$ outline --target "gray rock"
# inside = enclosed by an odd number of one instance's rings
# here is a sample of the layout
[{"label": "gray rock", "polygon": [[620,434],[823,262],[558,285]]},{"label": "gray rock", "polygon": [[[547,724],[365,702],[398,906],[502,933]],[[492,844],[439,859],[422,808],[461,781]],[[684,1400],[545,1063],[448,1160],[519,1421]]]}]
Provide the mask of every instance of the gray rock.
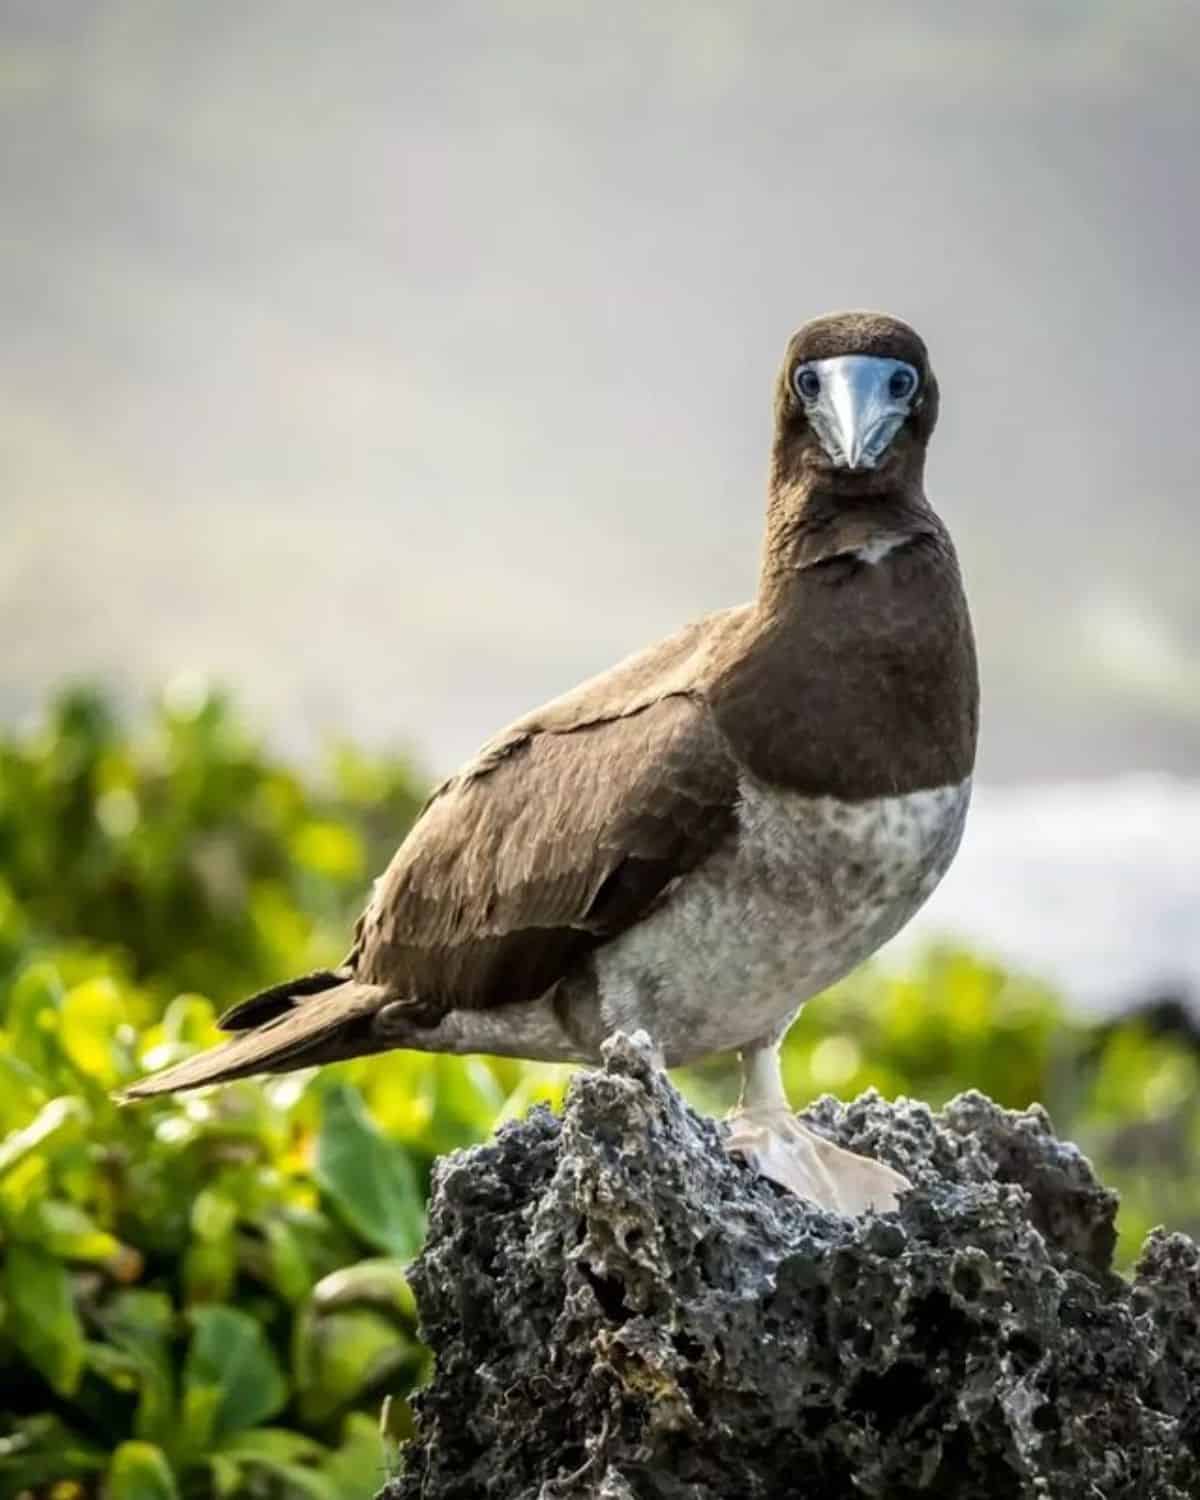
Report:
[{"label": "gray rock", "polygon": [[438,1356],[435,1380],[415,1401],[417,1432],[385,1500],[766,1500],[916,1500],[920,1496],[967,1500],[1183,1500],[1200,1495],[1200,1251],[1182,1235],[1151,1235],[1131,1284],[1109,1270],[1116,1202],[1075,1147],[1056,1138],[1044,1111],[1009,1112],[970,1092],[941,1111],[867,1094],[848,1106],[822,1098],[804,1117],[839,1143],[886,1159],[916,1184],[898,1214],[846,1220],[793,1199],[724,1155],[718,1125],[695,1115],[657,1071],[637,1038],[611,1043],[603,1071],[577,1074],[561,1120],[542,1109],[500,1131],[495,1141],[443,1160],[436,1175],[428,1246],[413,1271],[425,1336]]}]

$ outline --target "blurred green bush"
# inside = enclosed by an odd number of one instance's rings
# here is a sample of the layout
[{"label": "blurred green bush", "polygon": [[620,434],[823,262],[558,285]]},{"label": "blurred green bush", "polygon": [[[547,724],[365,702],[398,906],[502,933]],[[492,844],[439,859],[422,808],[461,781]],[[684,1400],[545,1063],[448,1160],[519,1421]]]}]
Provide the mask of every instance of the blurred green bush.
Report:
[{"label": "blurred green bush", "polygon": [[[539,1100],[559,1102],[566,1070],[504,1061],[393,1054],[272,1081],[119,1109],[110,1092],[143,1071],[216,1039],[213,1005],[341,956],[369,874],[379,871],[419,807],[420,787],[407,765],[335,746],[320,773],[303,777],[264,752],[220,698],[186,685],[167,695],[133,733],[101,692],[78,690],[58,698],[37,730],[0,741],[0,1500],[30,1492],[62,1500],[205,1500],[226,1495],[278,1500],[359,1500],[378,1489],[387,1459],[376,1416],[383,1394],[408,1392],[426,1368],[404,1267],[421,1243],[430,1162]],[[1085,1027],[1041,987],[968,954],[936,951],[903,978],[866,970],[806,1009],[786,1045],[786,1078],[797,1102],[828,1089],[846,1098],[870,1085],[938,1102],[971,1085],[1014,1107],[1039,1098],[1124,1193],[1122,1256],[1128,1261],[1151,1223],[1200,1227],[1200,1195],[1189,1172],[1199,1137],[1200,1068],[1192,1039],[1135,1025]],[[734,1072],[728,1064],[695,1069],[682,1084],[706,1108],[728,1103]],[[390,1431],[404,1435],[404,1401],[391,1404]]]}]

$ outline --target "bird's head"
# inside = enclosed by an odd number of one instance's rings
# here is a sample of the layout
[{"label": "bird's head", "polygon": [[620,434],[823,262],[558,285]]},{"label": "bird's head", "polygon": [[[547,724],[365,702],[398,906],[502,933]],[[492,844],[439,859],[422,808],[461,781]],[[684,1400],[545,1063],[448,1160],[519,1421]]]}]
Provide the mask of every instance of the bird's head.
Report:
[{"label": "bird's head", "polygon": [[923,341],[907,323],[881,313],[851,312],[823,316],[804,325],[790,340],[776,388],[773,478],[775,487],[799,485],[851,496],[920,487],[925,448],[937,418],[938,390]]}]

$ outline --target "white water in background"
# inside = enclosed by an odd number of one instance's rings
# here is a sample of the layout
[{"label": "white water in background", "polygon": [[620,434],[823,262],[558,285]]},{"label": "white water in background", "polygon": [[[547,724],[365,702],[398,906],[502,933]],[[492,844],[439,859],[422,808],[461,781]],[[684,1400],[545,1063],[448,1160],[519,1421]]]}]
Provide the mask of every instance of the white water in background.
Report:
[{"label": "white water in background", "polygon": [[1069,999],[1090,1010],[1109,1010],[1144,998],[1164,986],[1200,1002],[1200,782],[1140,773],[1106,781],[976,789],[960,855],[928,905],[886,951],[901,956],[915,943],[938,937],[959,938],[1020,970],[1055,984]]}]

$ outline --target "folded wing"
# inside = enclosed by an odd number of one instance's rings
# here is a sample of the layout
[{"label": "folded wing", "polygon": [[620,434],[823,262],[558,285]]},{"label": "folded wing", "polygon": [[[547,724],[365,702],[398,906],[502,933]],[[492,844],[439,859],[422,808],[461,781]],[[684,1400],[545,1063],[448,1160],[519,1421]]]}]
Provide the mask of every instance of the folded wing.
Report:
[{"label": "folded wing", "polygon": [[563,730],[543,730],[520,736],[482,769],[472,768],[439,791],[381,879],[360,926],[351,966],[359,981],[388,987],[398,999],[410,998],[433,1021],[450,1009],[492,1007],[534,998],[558,982],[586,953],[645,916],[672,883],[705,859],[734,829],[738,770],[703,698],[676,692],[621,715]]}]

